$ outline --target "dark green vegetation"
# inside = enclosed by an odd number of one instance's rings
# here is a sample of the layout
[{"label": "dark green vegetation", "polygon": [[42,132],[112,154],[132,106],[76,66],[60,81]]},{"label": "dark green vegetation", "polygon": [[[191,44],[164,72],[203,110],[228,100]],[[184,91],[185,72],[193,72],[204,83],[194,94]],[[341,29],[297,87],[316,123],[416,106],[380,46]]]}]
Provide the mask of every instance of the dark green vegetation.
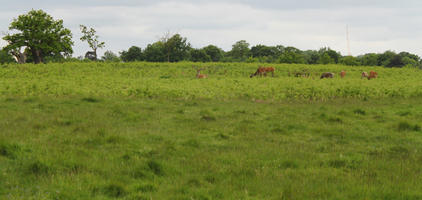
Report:
[{"label": "dark green vegetation", "polygon": [[422,111],[421,99],[387,99],[383,101],[356,102],[348,100],[339,100],[325,103],[307,102],[273,103],[238,100],[228,101],[81,97],[37,98],[15,97],[0,99],[0,199],[212,199],[422,199],[422,177],[421,173],[422,157],[422,133],[421,129]]},{"label": "dark green vegetation", "polygon": [[[422,199],[422,193],[422,109],[421,71],[413,69],[392,69],[376,67],[350,67],[345,78],[319,79],[319,73],[327,71],[340,72],[345,66],[323,65],[273,65],[276,69],[275,78],[248,78],[258,67],[252,64],[214,63],[202,66],[209,79],[195,79],[194,63],[161,64],[155,63],[106,64],[102,63],[68,63],[64,64],[16,65],[3,65],[0,69],[0,199],[190,199]],[[359,78],[361,71],[378,71],[379,77],[370,81]],[[289,77],[288,72],[310,71],[311,78]]]}]

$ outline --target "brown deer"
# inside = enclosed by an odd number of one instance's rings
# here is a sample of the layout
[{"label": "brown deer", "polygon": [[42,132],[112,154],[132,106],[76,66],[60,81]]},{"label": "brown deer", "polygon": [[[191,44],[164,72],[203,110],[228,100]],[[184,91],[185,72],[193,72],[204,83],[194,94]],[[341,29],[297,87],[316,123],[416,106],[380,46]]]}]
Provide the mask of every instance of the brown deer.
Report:
[{"label": "brown deer", "polygon": [[344,78],[346,74],[346,71],[342,70],[340,73],[341,78]]},{"label": "brown deer", "polygon": [[378,74],[376,73],[378,72],[370,71],[370,73],[368,77],[368,80],[375,78],[377,78]]},{"label": "brown deer", "polygon": [[207,75],[205,74],[200,74],[200,71],[203,69],[197,69],[197,71],[196,78],[201,79],[207,78]]},{"label": "brown deer", "polygon": [[365,78],[369,77],[367,72],[362,72],[361,77],[362,78],[360,79]]},{"label": "brown deer", "polygon": [[328,72],[324,72],[323,74],[322,72],[320,79],[327,78],[333,78],[334,77],[334,73]]},{"label": "brown deer", "polygon": [[276,70],[272,67],[264,67],[260,66],[255,73],[251,74],[250,77],[251,78],[258,75],[262,77],[262,75],[266,76],[267,74],[267,72],[271,72],[272,73],[272,77],[274,77],[274,70]]}]

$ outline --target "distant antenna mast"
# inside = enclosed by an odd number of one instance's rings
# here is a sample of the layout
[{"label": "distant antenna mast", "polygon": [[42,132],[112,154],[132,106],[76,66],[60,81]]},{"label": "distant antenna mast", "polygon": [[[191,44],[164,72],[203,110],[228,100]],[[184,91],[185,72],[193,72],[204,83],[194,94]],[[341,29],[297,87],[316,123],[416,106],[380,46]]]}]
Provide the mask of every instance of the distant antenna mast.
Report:
[{"label": "distant antenna mast", "polygon": [[350,46],[349,33],[349,29],[347,24],[346,26],[346,32],[347,36],[346,34],[347,38],[347,46],[348,56],[351,56]]}]

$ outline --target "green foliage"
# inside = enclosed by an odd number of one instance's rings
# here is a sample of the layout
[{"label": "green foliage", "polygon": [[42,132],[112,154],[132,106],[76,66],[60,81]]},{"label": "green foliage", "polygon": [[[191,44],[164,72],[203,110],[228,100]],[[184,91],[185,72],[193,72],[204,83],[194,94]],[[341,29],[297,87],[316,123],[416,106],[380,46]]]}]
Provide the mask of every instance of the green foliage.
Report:
[{"label": "green foliage", "polygon": [[304,51],[303,53],[307,64],[318,64],[318,62],[320,58],[318,51],[314,50],[306,50],[308,51]]},{"label": "green foliage", "polygon": [[[391,51],[388,51],[384,52],[385,53],[379,55],[378,58],[378,65],[382,66],[391,67],[394,65],[394,62],[392,62],[393,58],[396,57],[396,59],[399,58],[395,56],[397,55],[395,52]],[[395,60],[399,62],[400,62],[399,60]]]},{"label": "green foliage", "polygon": [[352,66],[356,66],[360,65],[359,60],[352,56],[344,56],[346,57],[342,57],[340,60],[340,63],[345,65]]},{"label": "green foliage", "polygon": [[203,49],[206,53],[209,57],[210,56],[212,62],[217,62],[221,61],[224,55],[224,51],[216,46],[212,45],[209,45],[203,48]]},{"label": "green foliage", "polygon": [[250,54],[249,43],[248,44],[245,40],[241,40],[232,45],[232,49],[226,54],[229,56],[235,61],[244,61],[248,58]]},{"label": "green foliage", "polygon": [[141,61],[144,60],[144,56],[141,48],[136,46],[133,46],[129,48],[128,51],[124,51],[120,52],[120,58],[125,62]]},{"label": "green foliage", "polygon": [[282,63],[287,63],[291,64],[293,63],[300,64],[305,63],[305,59],[302,53],[299,49],[292,47],[286,47],[282,53],[279,58],[279,62]]},{"label": "green foliage", "polygon": [[186,38],[184,38],[178,34],[171,36],[167,33],[161,40],[147,46],[143,53],[146,61],[153,62],[176,62],[189,59],[191,48],[189,43],[188,43]]},{"label": "green foliage", "polygon": [[165,51],[163,42],[159,41],[152,44],[148,44],[144,51],[145,60],[151,62],[165,62],[166,60]]},{"label": "green foliage", "polygon": [[71,31],[63,26],[63,20],[55,20],[48,14],[41,10],[31,10],[26,14],[18,16],[18,18],[13,20],[9,27],[9,30],[18,32],[14,34],[7,34],[3,39],[10,43],[4,48],[7,50],[12,50],[19,49],[22,47],[27,47],[31,53],[34,62],[39,63],[44,62],[44,58],[48,56],[58,56],[62,54],[69,55],[73,52],[72,47],[73,44]]},{"label": "green foliage", "polygon": [[319,64],[325,64],[323,65],[330,64],[336,63],[334,62],[336,61],[332,58],[330,56],[327,52],[324,52],[320,58],[319,60]]},{"label": "green foliage", "polygon": [[330,64],[335,64],[339,63],[340,57],[341,59],[341,54],[329,48],[322,48],[317,52],[321,55],[321,59],[320,63],[323,64],[327,64],[332,63]]},{"label": "green foliage", "polygon": [[167,59],[167,62],[176,62],[184,60],[188,60],[187,59],[189,55],[189,50],[191,49],[190,45],[187,41],[187,38],[183,38],[180,34],[176,34],[170,37],[168,36],[163,37],[161,41],[163,45],[163,50]]},{"label": "green foliage", "polygon": [[379,55],[374,53],[367,53],[369,54],[365,54],[361,56],[356,57],[360,60],[360,63],[364,66],[379,66],[380,64],[379,62],[378,64],[378,59]]},{"label": "green foliage", "polygon": [[278,48],[277,47],[273,47],[262,45],[256,45],[251,48],[251,53],[253,57],[278,57],[280,54],[280,52]]},{"label": "green foliage", "polygon": [[120,62],[120,60],[119,56],[118,56],[114,53],[113,52],[108,50],[108,51],[105,52],[101,59],[104,61],[109,62]]},{"label": "green foliage", "polygon": [[191,49],[190,52],[190,61],[197,62],[209,62],[211,61],[211,57],[208,55],[204,49]]},{"label": "green foliage", "polygon": [[8,51],[4,49],[1,49],[0,52],[0,64],[11,63],[16,63],[16,62],[12,55],[8,53]]}]

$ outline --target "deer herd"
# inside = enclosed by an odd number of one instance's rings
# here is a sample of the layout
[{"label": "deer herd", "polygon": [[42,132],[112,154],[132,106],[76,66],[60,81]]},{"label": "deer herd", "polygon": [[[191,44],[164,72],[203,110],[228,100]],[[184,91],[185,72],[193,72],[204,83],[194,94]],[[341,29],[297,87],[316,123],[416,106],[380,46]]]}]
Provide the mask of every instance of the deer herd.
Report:
[{"label": "deer herd", "polygon": [[[266,77],[267,73],[271,73],[271,76],[274,77],[275,68],[273,67],[269,67],[259,66],[256,71],[256,72],[250,75],[250,78],[257,76],[262,77],[262,76]],[[374,71],[370,71],[370,73],[364,72],[361,73],[361,79],[363,78],[367,78],[368,80],[373,79],[378,77],[378,73]],[[304,77],[309,78],[311,74],[311,73],[306,70],[301,71],[303,72],[295,72],[293,73],[294,77]],[[329,72],[323,72],[320,77],[320,79],[329,78],[334,78],[335,73]],[[203,68],[197,69],[199,68],[194,68],[197,70],[196,77],[196,78],[200,79],[204,79],[208,77],[206,74],[201,74],[201,70],[203,70]],[[339,74],[342,79],[346,76],[346,71],[342,70]],[[291,76],[291,73],[289,71],[288,76]]]}]

